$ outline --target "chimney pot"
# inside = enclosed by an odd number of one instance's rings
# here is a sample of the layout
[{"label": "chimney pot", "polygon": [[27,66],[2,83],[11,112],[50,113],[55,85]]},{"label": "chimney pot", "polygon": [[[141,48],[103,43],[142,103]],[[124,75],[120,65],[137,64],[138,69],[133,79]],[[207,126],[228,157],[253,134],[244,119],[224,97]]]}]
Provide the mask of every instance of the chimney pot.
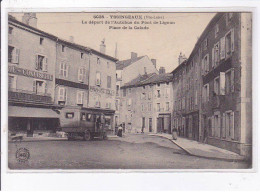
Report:
[{"label": "chimney pot", "polygon": [[160,67],[159,72],[159,74],[165,74],[165,67]]},{"label": "chimney pot", "polygon": [[137,53],[133,52],[131,52],[131,60],[133,60],[137,58]]}]

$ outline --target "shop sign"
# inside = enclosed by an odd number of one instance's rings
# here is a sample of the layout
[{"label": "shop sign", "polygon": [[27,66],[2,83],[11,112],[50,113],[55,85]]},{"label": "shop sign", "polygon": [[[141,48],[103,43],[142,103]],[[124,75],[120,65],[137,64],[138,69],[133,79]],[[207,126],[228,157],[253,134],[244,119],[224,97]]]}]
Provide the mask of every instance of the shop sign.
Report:
[{"label": "shop sign", "polygon": [[40,72],[38,72],[26,69],[20,68],[13,66],[8,66],[8,72],[14,74],[20,75],[28,77],[36,78],[45,80],[49,80],[52,81],[53,79],[53,75],[48,74]]}]

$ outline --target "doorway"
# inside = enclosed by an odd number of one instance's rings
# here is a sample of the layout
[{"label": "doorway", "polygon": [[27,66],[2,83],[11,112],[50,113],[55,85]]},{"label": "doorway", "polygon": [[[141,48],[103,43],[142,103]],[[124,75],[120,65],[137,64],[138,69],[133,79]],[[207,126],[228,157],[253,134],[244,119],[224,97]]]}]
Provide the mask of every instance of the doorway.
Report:
[{"label": "doorway", "polygon": [[149,132],[152,132],[152,118],[149,118]]}]

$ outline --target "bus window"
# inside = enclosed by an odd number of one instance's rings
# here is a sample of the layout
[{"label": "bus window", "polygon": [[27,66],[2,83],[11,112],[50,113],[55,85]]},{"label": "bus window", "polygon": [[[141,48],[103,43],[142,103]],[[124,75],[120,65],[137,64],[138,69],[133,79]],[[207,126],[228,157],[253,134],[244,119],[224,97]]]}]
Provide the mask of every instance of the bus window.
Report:
[{"label": "bus window", "polygon": [[91,121],[91,114],[87,114],[86,112],[86,119],[87,121]]},{"label": "bus window", "polygon": [[85,113],[81,113],[81,120],[86,121],[86,114]]},{"label": "bus window", "polygon": [[65,115],[66,118],[70,119],[74,118],[74,112],[67,112]]}]

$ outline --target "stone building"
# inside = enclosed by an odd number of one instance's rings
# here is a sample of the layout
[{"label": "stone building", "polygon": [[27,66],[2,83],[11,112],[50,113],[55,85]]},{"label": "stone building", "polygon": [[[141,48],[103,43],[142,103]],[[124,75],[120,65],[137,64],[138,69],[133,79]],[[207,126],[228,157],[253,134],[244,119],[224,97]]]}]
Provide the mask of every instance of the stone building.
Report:
[{"label": "stone building", "polygon": [[[187,110],[187,106],[191,106],[191,111],[189,116],[187,114],[182,119],[182,124],[187,137],[202,141],[243,155],[250,156],[252,145],[252,84],[251,80],[252,70],[252,13],[217,13],[207,26],[198,40],[192,52],[187,61],[173,71],[174,80],[178,79],[177,72],[182,69],[185,82],[181,89],[183,89],[185,84],[188,89],[183,96]],[[197,116],[199,116],[199,130],[197,127]],[[173,110],[179,109],[178,103]],[[187,131],[191,132],[193,135],[187,135]],[[174,92],[177,86],[173,83]],[[198,111],[198,115],[194,113]]]},{"label": "stone building", "polygon": [[[172,98],[172,75],[164,73],[159,74],[153,73],[141,75],[129,82],[123,85],[121,88],[122,101],[121,116],[124,120],[126,124],[126,131],[130,133],[131,132],[150,132],[156,133],[159,132],[164,132],[171,133],[171,117],[173,101]],[[163,72],[163,69],[160,70]]]},{"label": "stone building", "polygon": [[69,41],[61,39],[55,36],[37,29],[37,19],[35,13],[25,13],[21,22],[17,20],[13,17],[9,15],[8,60],[9,82],[9,129],[12,130],[18,127],[22,130],[27,129],[27,133],[33,134],[37,130],[56,130],[58,126],[60,115],[63,109],[67,107],[80,107],[83,109],[94,109],[104,114],[111,133],[114,129],[115,98],[116,84],[116,59],[105,54],[105,40],[102,41],[99,51],[74,43],[72,36]]},{"label": "stone building", "polygon": [[153,59],[150,60],[148,56],[142,56],[138,57],[137,53],[133,52],[131,52],[131,58],[126,60],[118,61],[116,65],[116,106],[115,121],[116,125],[118,125],[122,123],[125,125],[126,121],[125,122],[125,117],[121,117],[122,114],[119,113],[123,110],[121,104],[125,102],[123,98],[123,102],[122,102],[122,98],[121,94],[120,89],[125,83],[129,82],[134,79],[141,75],[154,73],[158,74],[158,70],[156,68],[156,61],[157,60]]},{"label": "stone building", "polygon": [[18,132],[27,133],[28,136],[32,136],[35,131],[48,129],[55,130],[58,124],[59,115],[53,110],[58,107],[54,104],[55,94],[55,74],[56,52],[56,43],[53,36],[35,28],[37,24],[37,19],[34,14],[27,14],[22,18],[26,23],[35,25],[34,27],[18,21],[13,17],[9,15],[8,26],[8,106],[9,128],[10,132]]}]

